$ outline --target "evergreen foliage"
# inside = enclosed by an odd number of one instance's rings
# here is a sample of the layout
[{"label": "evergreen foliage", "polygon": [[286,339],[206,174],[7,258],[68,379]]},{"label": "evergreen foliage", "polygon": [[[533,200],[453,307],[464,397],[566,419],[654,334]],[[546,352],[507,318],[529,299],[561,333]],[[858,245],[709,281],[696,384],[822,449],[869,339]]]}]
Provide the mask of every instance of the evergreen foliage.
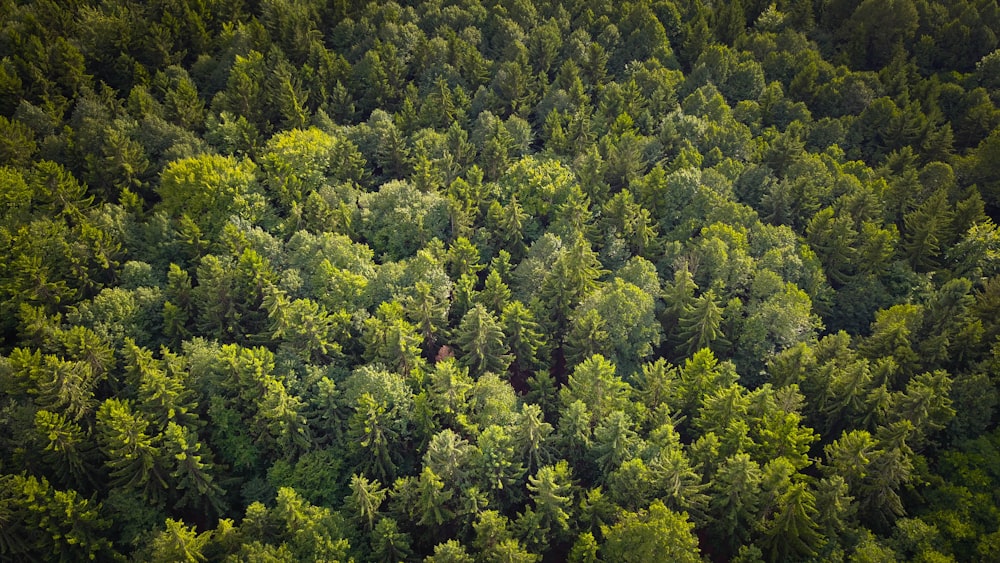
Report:
[{"label": "evergreen foliage", "polygon": [[568,561],[992,561],[1000,559],[1000,234],[1000,9],[996,0],[739,0],[420,2],[26,0],[0,4],[0,560],[513,562]]}]

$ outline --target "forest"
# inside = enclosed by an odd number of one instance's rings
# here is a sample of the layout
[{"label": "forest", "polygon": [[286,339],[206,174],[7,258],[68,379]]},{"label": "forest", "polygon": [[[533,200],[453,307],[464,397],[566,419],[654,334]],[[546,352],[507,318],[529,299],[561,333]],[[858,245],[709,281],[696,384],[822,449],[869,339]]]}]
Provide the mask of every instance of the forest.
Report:
[{"label": "forest", "polygon": [[458,563],[1000,561],[1000,7],[995,0],[0,0],[0,561],[318,561]]}]

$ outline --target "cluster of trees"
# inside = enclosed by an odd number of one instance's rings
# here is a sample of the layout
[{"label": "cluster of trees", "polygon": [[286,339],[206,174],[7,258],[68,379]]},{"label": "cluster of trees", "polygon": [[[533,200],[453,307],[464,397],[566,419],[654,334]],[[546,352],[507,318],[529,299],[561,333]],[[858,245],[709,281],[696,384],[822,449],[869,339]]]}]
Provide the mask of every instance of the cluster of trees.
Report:
[{"label": "cluster of trees", "polygon": [[425,2],[0,0],[0,416],[0,558],[17,560],[538,561],[968,561],[1000,558],[1000,431],[996,430],[1000,358],[1000,118],[1000,8],[995,0],[572,1],[438,0]]}]

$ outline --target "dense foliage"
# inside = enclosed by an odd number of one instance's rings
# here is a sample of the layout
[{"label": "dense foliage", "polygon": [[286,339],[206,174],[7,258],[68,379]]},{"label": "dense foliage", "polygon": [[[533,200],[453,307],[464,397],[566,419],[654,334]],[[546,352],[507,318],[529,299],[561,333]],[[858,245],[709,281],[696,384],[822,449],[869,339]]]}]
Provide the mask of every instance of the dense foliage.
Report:
[{"label": "dense foliage", "polygon": [[1000,559],[1000,431],[996,430],[1000,356],[1000,10],[996,0],[637,0],[435,0],[411,3],[304,0],[0,0],[0,559],[9,560],[516,562],[543,561],[983,561]]}]

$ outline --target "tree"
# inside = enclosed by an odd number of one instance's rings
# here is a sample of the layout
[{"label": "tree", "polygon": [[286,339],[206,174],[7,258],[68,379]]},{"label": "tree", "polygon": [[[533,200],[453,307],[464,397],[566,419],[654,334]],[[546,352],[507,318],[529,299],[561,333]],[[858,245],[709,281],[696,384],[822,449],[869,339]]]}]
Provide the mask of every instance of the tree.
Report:
[{"label": "tree", "polygon": [[594,355],[580,363],[569,376],[567,384],[559,392],[561,402],[566,408],[577,401],[581,401],[586,409],[592,414],[595,425],[617,412],[622,412],[627,408],[630,385],[617,376],[615,366],[601,355]]},{"label": "tree", "polygon": [[432,470],[446,484],[450,490],[460,491],[465,488],[470,480],[470,470],[474,457],[474,449],[472,445],[453,431],[449,429],[444,429],[433,436],[423,457],[424,465]]},{"label": "tree", "polygon": [[507,430],[500,426],[493,425],[484,428],[480,434],[477,444],[480,453],[475,469],[475,474],[478,478],[483,490],[491,492],[494,499],[505,499],[518,494],[515,485],[523,477],[524,467],[517,458],[514,439]]},{"label": "tree", "polygon": [[603,559],[626,562],[638,562],[655,560],[665,558],[673,561],[694,563],[700,560],[697,538],[693,534],[694,525],[688,521],[686,515],[674,512],[667,508],[659,501],[655,501],[645,510],[624,514],[621,520],[612,526],[601,526],[605,540],[600,550]]},{"label": "tree", "polygon": [[480,375],[487,372],[505,373],[511,361],[504,334],[497,319],[482,304],[477,304],[464,315],[454,340],[462,354],[459,361],[463,366],[471,368],[475,374]]},{"label": "tree", "polygon": [[938,190],[914,211],[906,215],[903,248],[907,259],[914,268],[922,271],[933,270],[939,265],[939,257],[943,245],[947,245],[952,235],[951,230],[952,212],[947,200],[947,194],[942,190]]},{"label": "tree", "polygon": [[473,563],[475,560],[467,551],[463,545],[456,540],[451,539],[443,543],[438,544],[434,548],[433,554],[428,556],[424,560],[425,563]]},{"label": "tree", "polygon": [[527,470],[535,470],[541,467],[544,463],[549,461],[553,455],[549,442],[553,431],[553,426],[544,420],[542,409],[536,404],[526,403],[521,406],[521,412],[514,430],[515,438],[520,445],[519,452],[522,458],[527,461]]},{"label": "tree", "polygon": [[[604,354],[625,374],[630,374],[637,370],[639,362],[645,357],[651,354],[655,346],[660,345],[661,331],[655,315],[656,304],[653,296],[634,285],[617,277],[612,282],[595,291],[578,306],[571,315],[570,346],[578,347],[587,335],[592,335],[593,349],[588,356],[597,353]],[[595,326],[594,320],[599,321]]]},{"label": "tree", "polygon": [[436,363],[433,369],[428,375],[431,394],[430,400],[439,416],[446,422],[453,423],[457,428],[468,424],[466,416],[470,410],[468,402],[473,389],[473,382],[466,367],[459,366],[453,358],[448,358]]},{"label": "tree", "polygon": [[760,485],[762,474],[759,465],[751,459],[747,453],[737,453],[722,462],[712,482],[713,494],[710,503],[710,514],[715,518],[712,527],[722,540],[728,541],[730,549],[735,549],[747,539],[754,528],[760,501]]},{"label": "tree", "polygon": [[387,412],[386,404],[377,402],[369,393],[363,393],[358,397],[349,427],[349,435],[355,445],[355,455],[358,460],[358,468],[363,472],[384,480],[390,480],[395,476],[396,466],[391,453],[391,446],[397,436]]},{"label": "tree", "polygon": [[577,234],[566,250],[559,255],[548,274],[544,278],[540,289],[541,297],[545,303],[553,333],[561,338],[567,326],[573,307],[598,286],[597,280],[603,273],[599,260],[582,234]]},{"label": "tree", "polygon": [[384,518],[377,524],[373,534],[372,544],[374,560],[385,563],[393,563],[409,558],[412,554],[409,536],[405,532],[401,532],[396,521],[391,518]]},{"label": "tree", "polygon": [[362,340],[365,346],[365,355],[368,359],[382,362],[403,374],[407,374],[423,365],[424,362],[420,355],[421,338],[415,326],[405,320],[403,306],[397,301],[387,301],[379,305],[374,316],[365,319],[363,326]]},{"label": "tree", "polygon": [[405,297],[404,304],[404,310],[408,319],[417,329],[423,337],[424,351],[429,352],[434,350],[439,337],[444,334],[447,326],[449,303],[435,295],[434,289],[428,282],[419,281],[414,284],[413,292]]},{"label": "tree", "polygon": [[678,339],[681,343],[681,349],[685,356],[690,356],[698,350],[710,347],[713,343],[726,341],[721,332],[721,326],[723,315],[723,310],[716,301],[714,290],[710,289],[696,299],[682,314],[678,320]]},{"label": "tree", "polygon": [[765,545],[769,547],[772,559],[783,560],[789,557],[813,556],[822,540],[815,518],[820,514],[815,505],[816,499],[805,483],[793,483],[781,496],[778,500],[774,516],[765,523],[764,533],[766,538]]},{"label": "tree", "polygon": [[598,424],[593,433],[593,444],[591,450],[592,457],[605,476],[609,475],[623,463],[633,458],[639,450],[640,443],[638,434],[635,430],[633,421],[625,412],[617,410],[612,412]]},{"label": "tree", "polygon": [[162,429],[170,422],[182,425],[196,425],[200,422],[197,413],[197,404],[191,391],[187,389],[179,378],[164,369],[163,362],[156,360],[149,350],[138,346],[128,337],[125,342],[126,370],[138,389],[139,409]]},{"label": "tree", "polygon": [[365,160],[354,143],[342,136],[328,133],[314,127],[307,129],[295,129],[274,135],[268,142],[260,159],[263,182],[282,209],[290,209],[293,204],[303,204],[310,192],[318,192],[326,183],[357,182],[363,178]]},{"label": "tree", "polygon": [[345,503],[351,508],[353,517],[360,521],[366,531],[371,532],[374,528],[379,515],[379,509],[384,501],[388,492],[377,480],[369,481],[365,476],[356,474],[351,475],[350,484],[350,494]]},{"label": "tree", "polygon": [[81,497],[74,489],[60,490],[51,487],[47,479],[23,474],[5,475],[0,476],[0,518],[4,525],[0,529],[0,553],[17,557],[32,558],[38,556],[45,556],[54,560],[84,560],[118,556],[107,538],[102,535],[111,523],[100,517],[101,505]]},{"label": "tree", "polygon": [[34,417],[37,447],[43,450],[42,459],[63,484],[80,488],[85,484],[93,484],[95,476],[94,455],[94,447],[88,436],[79,425],[60,414],[38,409]]},{"label": "tree", "polygon": [[211,240],[216,237],[230,217],[235,216],[252,223],[262,217],[266,207],[266,202],[257,185],[256,176],[256,165],[248,159],[239,160],[235,158],[215,155],[204,155],[174,161],[163,170],[157,192],[161,199],[159,206],[170,218],[179,219],[186,214]]},{"label": "tree", "polygon": [[428,467],[424,467],[417,482],[418,498],[417,514],[419,518],[417,523],[424,526],[433,527],[440,527],[452,518],[454,514],[447,506],[448,501],[452,498],[453,494],[452,490],[446,490],[443,481]]},{"label": "tree", "polygon": [[149,433],[151,423],[140,413],[135,412],[130,401],[111,398],[104,401],[97,411],[97,425],[100,448],[106,457],[105,464],[110,471],[111,483],[113,487],[121,487],[139,492],[149,501],[155,502],[161,501],[168,484],[169,463],[161,445],[162,436]]},{"label": "tree", "polygon": [[501,314],[500,323],[507,340],[511,355],[511,370],[516,374],[524,374],[544,365],[544,353],[546,345],[546,339],[531,310],[519,301],[512,301],[505,306]]},{"label": "tree", "polygon": [[150,561],[163,562],[178,562],[195,563],[207,561],[204,551],[212,538],[212,532],[210,531],[198,534],[193,527],[186,526],[184,522],[168,518],[166,522],[166,529],[158,533],[152,540],[149,547],[149,553]]},{"label": "tree", "polygon": [[170,421],[163,432],[163,451],[173,460],[174,468],[170,474],[172,478],[172,490],[178,498],[174,502],[174,507],[187,507],[203,510],[209,509],[216,514],[225,514],[224,489],[214,481],[214,465],[211,460],[213,455],[198,440],[198,436],[187,428]]},{"label": "tree", "polygon": [[545,528],[554,529],[556,533],[561,535],[569,530],[571,516],[570,512],[573,500],[572,491],[571,469],[566,461],[562,460],[555,465],[550,465],[539,468],[535,475],[529,477],[527,487],[535,506],[535,511],[539,514],[542,524]]}]

